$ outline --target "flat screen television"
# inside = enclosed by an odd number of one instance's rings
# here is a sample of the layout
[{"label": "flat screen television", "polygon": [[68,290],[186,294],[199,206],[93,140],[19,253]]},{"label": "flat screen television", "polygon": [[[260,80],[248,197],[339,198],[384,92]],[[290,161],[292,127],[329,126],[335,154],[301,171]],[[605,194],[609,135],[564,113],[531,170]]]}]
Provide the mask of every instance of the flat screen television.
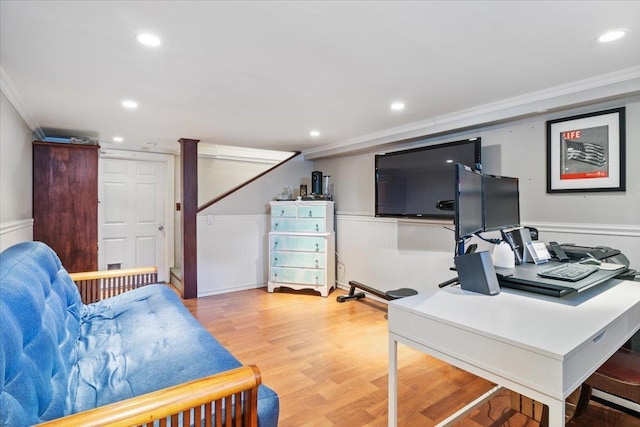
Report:
[{"label": "flat screen television", "polygon": [[520,226],[519,193],[519,178],[490,175],[484,174],[483,179],[484,209],[484,231],[493,231],[516,227]]},{"label": "flat screen television", "polygon": [[454,218],[456,242],[484,230],[483,211],[483,177],[480,172],[462,164],[455,164],[455,218]]},{"label": "flat screen television", "polygon": [[375,156],[375,215],[379,217],[426,218],[454,218],[454,212],[437,208],[438,201],[454,201],[455,173],[455,163],[474,165],[481,163],[481,138],[473,138],[464,140],[383,154]]}]

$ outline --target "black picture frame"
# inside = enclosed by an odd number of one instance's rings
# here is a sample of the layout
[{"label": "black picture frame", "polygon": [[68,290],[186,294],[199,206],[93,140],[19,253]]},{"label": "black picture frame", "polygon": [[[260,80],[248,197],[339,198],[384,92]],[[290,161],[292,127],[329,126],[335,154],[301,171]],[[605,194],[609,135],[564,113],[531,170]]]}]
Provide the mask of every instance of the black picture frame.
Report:
[{"label": "black picture frame", "polygon": [[625,107],[600,111],[547,121],[547,193],[596,192],[626,191],[625,140]]}]

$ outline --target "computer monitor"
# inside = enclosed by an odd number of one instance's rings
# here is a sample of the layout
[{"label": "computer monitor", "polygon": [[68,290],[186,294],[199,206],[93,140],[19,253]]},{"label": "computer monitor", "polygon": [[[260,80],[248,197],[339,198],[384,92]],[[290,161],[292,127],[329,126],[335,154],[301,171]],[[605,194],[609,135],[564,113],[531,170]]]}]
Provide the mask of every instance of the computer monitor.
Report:
[{"label": "computer monitor", "polygon": [[471,236],[476,233],[483,231],[483,207],[482,184],[482,174],[478,171],[474,170],[468,166],[461,164],[456,164],[455,195],[455,238],[458,243],[463,239]]},{"label": "computer monitor", "polygon": [[508,228],[518,227],[520,223],[519,196],[519,178],[490,175],[484,174],[483,179],[484,215],[484,231],[489,231],[502,230]]}]

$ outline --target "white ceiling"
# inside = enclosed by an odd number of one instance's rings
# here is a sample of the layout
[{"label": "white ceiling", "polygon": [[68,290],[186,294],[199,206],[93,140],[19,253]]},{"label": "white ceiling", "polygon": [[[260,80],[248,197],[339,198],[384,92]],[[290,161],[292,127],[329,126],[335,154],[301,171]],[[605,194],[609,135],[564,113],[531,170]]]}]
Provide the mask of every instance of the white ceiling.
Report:
[{"label": "white ceiling", "polygon": [[[148,148],[152,142],[158,149],[177,150],[179,137],[199,139],[204,143],[281,150],[306,150],[350,140],[561,85],[640,66],[640,1],[323,1],[25,1],[1,0],[0,5],[0,63],[4,86],[30,125],[47,135],[88,136],[109,143],[116,134],[125,138],[124,144]],[[135,34],[144,30],[161,35],[163,45],[155,50],[136,43]],[[594,39],[611,28],[629,28],[626,38],[604,46]],[[127,112],[119,103],[126,98],[138,100],[139,109]],[[389,111],[390,102],[402,99],[408,107],[402,112]],[[322,135],[314,139],[309,136],[310,129],[319,129]]]}]

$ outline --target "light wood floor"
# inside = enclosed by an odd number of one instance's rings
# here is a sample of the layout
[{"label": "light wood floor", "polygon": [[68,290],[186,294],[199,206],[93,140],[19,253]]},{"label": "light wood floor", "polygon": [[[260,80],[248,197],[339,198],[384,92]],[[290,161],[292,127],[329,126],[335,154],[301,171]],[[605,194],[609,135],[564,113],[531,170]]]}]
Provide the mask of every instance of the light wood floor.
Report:
[{"label": "light wood floor", "polygon": [[[335,297],[346,292],[341,290],[335,291],[327,299],[305,291],[283,291],[269,294],[265,288],[187,300],[185,304],[197,319],[244,364],[256,364],[262,373],[263,383],[274,389],[280,396],[280,426],[387,426],[387,385],[388,351],[386,304],[369,299],[337,303]],[[431,426],[492,387],[491,383],[403,345],[399,345],[399,404],[398,417],[400,426]],[[494,426],[527,427],[538,425],[535,421],[510,409],[508,393],[504,392],[473,412],[458,425],[467,427]],[[567,424],[573,426],[621,426],[640,427],[640,419],[592,404],[584,415]]]}]

